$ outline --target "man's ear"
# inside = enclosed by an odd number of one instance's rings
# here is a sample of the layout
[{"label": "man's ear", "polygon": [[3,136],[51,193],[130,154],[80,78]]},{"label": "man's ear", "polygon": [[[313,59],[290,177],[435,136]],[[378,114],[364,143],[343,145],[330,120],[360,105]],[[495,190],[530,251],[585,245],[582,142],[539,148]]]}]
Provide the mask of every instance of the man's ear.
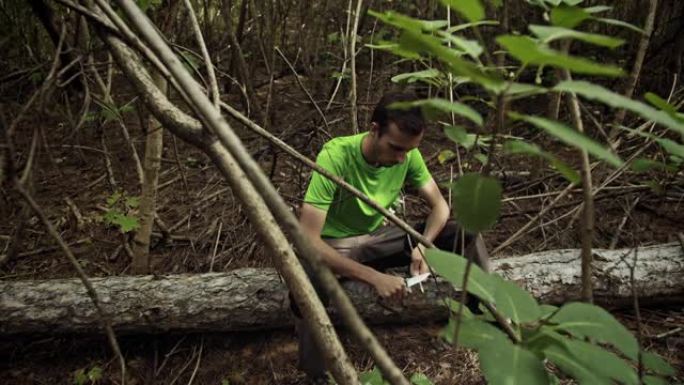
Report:
[{"label": "man's ear", "polygon": [[369,132],[371,136],[379,136],[379,131],[380,127],[378,123],[376,122],[371,122],[370,128]]}]

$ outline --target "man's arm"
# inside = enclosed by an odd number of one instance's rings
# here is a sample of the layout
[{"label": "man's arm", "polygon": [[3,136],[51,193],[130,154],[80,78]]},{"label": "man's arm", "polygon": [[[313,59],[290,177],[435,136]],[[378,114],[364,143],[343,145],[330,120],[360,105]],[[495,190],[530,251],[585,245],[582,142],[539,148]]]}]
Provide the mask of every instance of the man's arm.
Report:
[{"label": "man's arm", "polygon": [[352,259],[341,255],[333,248],[323,241],[320,236],[327,214],[324,210],[319,209],[305,202],[302,207],[299,221],[305,234],[311,239],[315,249],[319,252],[324,262],[337,274],[367,283],[373,286],[382,297],[394,297],[402,295],[405,287],[404,281],[401,277],[385,274]]},{"label": "man's arm", "polygon": [[[432,211],[427,218],[423,236],[431,241],[435,240],[443,228],[449,218],[450,212],[448,205],[440,191],[434,179],[432,179],[419,189],[419,195],[426,200]],[[428,268],[423,258],[424,248],[422,245],[417,245],[412,252],[412,261],[410,271],[412,275],[416,275],[428,272]]]}]

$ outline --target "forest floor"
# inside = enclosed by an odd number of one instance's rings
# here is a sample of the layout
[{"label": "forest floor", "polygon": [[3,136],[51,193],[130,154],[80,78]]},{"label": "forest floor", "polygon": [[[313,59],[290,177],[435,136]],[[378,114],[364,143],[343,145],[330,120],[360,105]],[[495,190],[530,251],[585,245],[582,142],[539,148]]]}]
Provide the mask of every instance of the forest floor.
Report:
[{"label": "forest floor", "polygon": [[[127,274],[131,261],[121,243],[129,236],[102,222],[108,199],[117,190],[132,198],[140,193],[130,150],[117,124],[89,121],[75,132],[56,104],[48,113],[35,113],[22,123],[16,145],[25,154],[31,140],[31,128],[41,128],[45,132],[33,169],[33,194],[91,277]],[[225,182],[203,154],[166,133],[158,199],[158,214],[172,230],[173,240],[154,243],[152,251],[154,271],[161,274],[221,271],[247,266],[264,267],[272,265]],[[187,383],[193,377],[193,384],[304,384],[303,374],[296,369],[297,345],[293,329],[264,332],[120,337],[132,384],[164,384]],[[628,171],[596,196],[596,248],[607,248],[626,214],[629,220],[618,236],[617,248],[675,242],[684,222],[684,187],[664,174],[639,175]],[[73,384],[77,370],[103,369],[102,383],[116,383],[119,369],[103,336],[28,336],[0,337],[0,384]],[[446,346],[438,337],[441,324],[372,327],[404,373],[424,372],[438,384],[484,384],[475,353]],[[497,158],[494,169],[499,171],[506,199],[501,218],[495,229],[484,234],[488,247],[493,248],[510,237],[553,199],[568,183],[540,161],[508,156]],[[16,195],[3,189],[0,213],[7,220],[0,222],[0,254],[7,252],[19,223],[24,223],[23,233],[12,258],[0,264],[0,280],[45,279],[76,276],[34,215],[23,215]],[[312,159],[327,137],[318,115],[291,79],[276,82],[277,109],[273,114],[272,132]],[[579,247],[578,221],[574,213],[581,201],[580,189],[560,201],[532,230],[493,257],[524,254],[540,250]],[[236,125],[236,129],[288,203],[298,208],[311,172],[282,154],[274,154],[270,145]],[[684,325],[684,309],[679,305],[667,308],[642,308],[644,346],[665,356],[681,373],[684,369],[684,332],[666,334]],[[443,134],[433,125],[420,148],[437,182],[446,185],[459,170],[455,161],[439,163],[438,152],[454,146],[446,144]],[[328,115],[330,136],[350,134],[345,103],[333,103]],[[341,330],[342,341],[359,370],[372,370],[371,358],[354,343],[348,334]],[[135,112],[123,115],[139,154],[144,154],[144,135]],[[417,198],[407,197],[407,219],[413,223],[425,214],[426,208]],[[566,151],[559,156],[572,165],[578,166],[579,156],[546,139],[544,149]],[[636,330],[636,318],[630,309],[613,313],[632,330]],[[472,152],[462,152],[462,167],[475,171],[479,165]],[[643,145],[643,139],[633,138],[622,146],[627,154]],[[599,166],[593,174],[597,185],[612,171]],[[529,136],[529,127],[511,126],[510,136]],[[370,104],[361,104],[360,118],[367,120]],[[589,111],[600,122],[607,118],[602,110]],[[122,105],[134,98],[132,94],[118,96]],[[74,211],[79,212],[84,222],[78,224]],[[112,175],[107,174],[106,160],[110,160]],[[375,100],[384,87],[379,87],[371,100]]]}]

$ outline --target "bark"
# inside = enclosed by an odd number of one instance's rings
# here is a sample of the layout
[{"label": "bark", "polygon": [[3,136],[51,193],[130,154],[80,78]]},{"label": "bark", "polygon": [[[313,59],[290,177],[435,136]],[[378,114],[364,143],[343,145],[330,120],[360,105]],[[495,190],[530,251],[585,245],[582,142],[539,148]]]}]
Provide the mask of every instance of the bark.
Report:
[{"label": "bark", "polygon": [[[225,273],[161,276],[126,276],[91,279],[94,290],[98,292],[115,330],[126,333],[158,333],[170,331],[240,331],[290,327],[292,323],[286,286],[274,269],[244,268]],[[0,334],[31,333],[94,333],[102,331],[97,313],[78,279],[39,280],[0,282]],[[495,271],[525,288],[543,303],[559,304],[580,299],[580,249],[547,251],[521,256],[502,258],[491,262]],[[442,301],[445,295],[455,295],[447,283],[440,281],[438,290],[432,281],[424,285],[425,294],[416,291],[407,297],[402,306],[379,302],[373,289],[362,283],[348,281],[342,284],[364,319],[373,324],[424,322],[446,320],[448,315]],[[640,290],[640,305],[684,302],[684,249],[677,243],[639,248],[634,278]],[[595,249],[595,278],[594,297],[596,302],[612,308],[630,307],[633,301],[629,267],[621,258],[632,264],[633,249],[608,250]],[[330,312],[334,321],[339,322],[338,314],[331,307]]]},{"label": "bark", "polygon": [[[150,264],[149,251],[151,235],[155,217],[157,190],[163,147],[163,127],[155,117],[150,116],[146,139],[142,193],[140,204],[140,227],[135,235],[132,247],[133,254],[132,269],[132,274],[146,274],[150,273]],[[153,74],[153,81],[157,85],[161,92],[165,94],[167,90],[167,82],[156,70]]]}]

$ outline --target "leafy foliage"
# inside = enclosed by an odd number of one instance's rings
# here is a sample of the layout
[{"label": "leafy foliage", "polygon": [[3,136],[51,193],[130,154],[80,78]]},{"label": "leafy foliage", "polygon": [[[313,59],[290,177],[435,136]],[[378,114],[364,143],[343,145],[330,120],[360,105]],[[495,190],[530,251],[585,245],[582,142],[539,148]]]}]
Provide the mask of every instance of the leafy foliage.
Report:
[{"label": "leafy foliage", "polygon": [[[424,83],[451,91],[451,87],[467,84],[480,89],[488,97],[476,100],[491,110],[502,100],[517,100],[545,93],[573,93],[585,99],[597,101],[615,109],[625,109],[684,136],[684,116],[656,94],[646,94],[649,104],[627,98],[586,80],[563,81],[551,87],[519,82],[521,74],[534,69],[539,76],[544,68],[553,67],[584,75],[611,77],[624,76],[624,69],[580,56],[573,56],[552,49],[548,44],[561,40],[570,40],[611,50],[624,44],[624,40],[578,29],[589,22],[602,22],[640,30],[630,24],[597,16],[612,8],[605,6],[580,7],[582,0],[526,0],[549,14],[550,25],[530,25],[529,34],[502,35],[495,38],[505,55],[521,63],[517,68],[503,70],[493,64],[484,50],[487,46],[476,31],[479,26],[488,24],[482,2],[477,0],[442,0],[443,4],[454,10],[466,23],[451,27],[445,20],[424,21],[393,12],[370,12],[377,19],[400,30],[399,38],[384,43],[386,49],[420,64],[423,70],[394,76],[396,82]],[[429,248],[425,256],[430,266],[457,289],[464,290],[490,305],[509,324],[494,326],[491,314],[475,315],[451,301],[446,301],[453,315],[441,336],[451,343],[457,338],[461,345],[478,351],[482,370],[489,384],[558,384],[558,379],[545,370],[545,359],[581,384],[636,384],[640,381],[634,368],[640,349],[634,336],[609,313],[600,307],[583,303],[569,303],[560,307],[541,305],[525,290],[495,274],[486,273],[476,265],[471,265],[466,283],[464,278],[468,263],[461,255]],[[473,132],[453,119],[440,120],[446,136],[467,151],[473,151],[484,138],[496,149],[501,132],[482,132],[483,128],[506,125],[511,122],[527,124],[543,131],[571,148],[587,151],[590,155],[612,167],[621,167],[625,163],[608,146],[562,122],[526,113],[486,114],[467,104],[465,99],[454,102],[439,98],[432,98],[397,107],[420,106],[425,109],[444,112],[448,117],[459,116],[474,124],[478,131]],[[498,220],[501,203],[501,185],[494,177],[467,172],[451,185],[455,218],[466,231],[476,233],[492,228]],[[504,143],[504,153],[544,158],[569,182],[580,183],[579,174],[552,152],[544,151],[539,144],[515,138]],[[632,168],[672,167],[684,162],[684,146],[673,139],[640,132],[633,133],[658,143],[670,156],[670,164],[642,158],[632,164]],[[642,352],[648,375],[643,379],[645,383],[659,384],[674,373],[672,367],[655,354]],[[454,159],[459,148],[446,148],[437,157],[442,164]],[[478,153],[470,155],[485,164],[493,154]],[[464,314],[459,323],[454,317],[460,313]],[[463,35],[472,28],[476,33]]]},{"label": "leafy foliage", "polygon": [[105,223],[116,228],[125,233],[138,229],[140,225],[136,210],[139,205],[139,198],[128,196],[122,191],[116,191],[106,199],[107,206],[107,210],[102,218]]}]

